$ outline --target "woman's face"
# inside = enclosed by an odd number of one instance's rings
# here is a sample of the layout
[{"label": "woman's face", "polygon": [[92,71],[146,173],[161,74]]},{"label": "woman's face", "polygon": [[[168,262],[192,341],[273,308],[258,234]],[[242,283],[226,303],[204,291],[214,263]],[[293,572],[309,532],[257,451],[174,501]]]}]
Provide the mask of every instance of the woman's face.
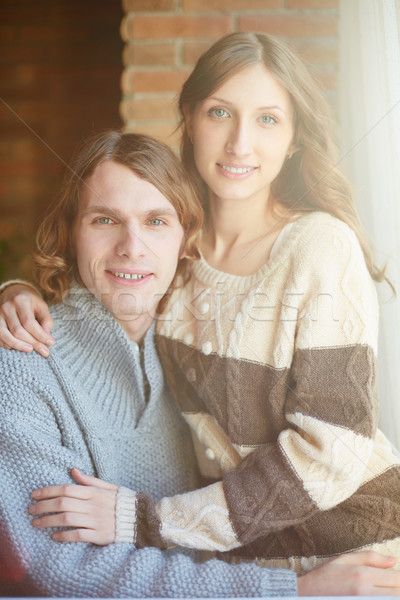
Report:
[{"label": "woman's face", "polygon": [[293,109],[288,92],[267,69],[263,64],[248,67],[234,75],[204,100],[198,104],[193,115],[188,118],[188,131],[193,141],[195,162],[199,172],[209,189],[210,201],[226,200],[233,201],[255,199],[265,202],[269,198],[270,186],[279,173],[287,155],[291,149],[294,132],[293,119]]}]

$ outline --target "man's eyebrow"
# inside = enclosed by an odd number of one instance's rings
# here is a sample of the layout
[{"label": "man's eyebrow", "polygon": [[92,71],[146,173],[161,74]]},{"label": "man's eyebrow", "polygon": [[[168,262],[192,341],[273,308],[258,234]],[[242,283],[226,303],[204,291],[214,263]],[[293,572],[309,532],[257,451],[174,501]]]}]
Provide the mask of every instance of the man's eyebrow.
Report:
[{"label": "man's eyebrow", "polygon": [[90,215],[93,214],[104,213],[111,214],[117,216],[122,216],[122,214],[117,210],[113,209],[105,204],[103,205],[92,205],[88,207],[82,209],[81,212],[82,216]]},{"label": "man's eyebrow", "polygon": [[[114,209],[109,206],[104,204],[105,205],[92,205],[86,208],[83,208],[81,212],[82,216],[89,216],[93,214],[105,214],[115,216],[123,220],[126,216],[117,209]],[[159,208],[152,208],[147,211],[143,211],[143,215],[149,218],[157,216],[176,216],[177,214],[175,210],[172,206],[168,207],[163,206]]]},{"label": "man's eyebrow", "polygon": [[172,207],[162,207],[158,209],[157,208],[149,210],[150,211],[145,212],[146,215],[150,217],[155,216],[164,216],[162,215],[169,216],[177,216],[176,210],[171,206]]}]

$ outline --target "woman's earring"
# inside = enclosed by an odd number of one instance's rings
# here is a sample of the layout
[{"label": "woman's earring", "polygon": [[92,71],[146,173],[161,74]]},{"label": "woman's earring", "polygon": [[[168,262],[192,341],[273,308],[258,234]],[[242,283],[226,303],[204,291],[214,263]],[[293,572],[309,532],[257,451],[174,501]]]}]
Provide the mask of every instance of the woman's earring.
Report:
[{"label": "woman's earring", "polygon": [[299,149],[300,148],[296,148],[292,149],[287,153],[286,158],[288,160],[292,158],[293,154],[295,154]]}]

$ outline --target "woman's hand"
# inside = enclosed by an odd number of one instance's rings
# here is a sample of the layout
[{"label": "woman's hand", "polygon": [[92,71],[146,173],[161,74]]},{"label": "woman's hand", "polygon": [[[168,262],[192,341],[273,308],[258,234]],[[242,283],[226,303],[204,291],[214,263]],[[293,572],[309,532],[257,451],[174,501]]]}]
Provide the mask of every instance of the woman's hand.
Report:
[{"label": "woman's hand", "polygon": [[400,570],[389,570],[398,562],[395,557],[384,556],[372,551],[362,551],[342,555],[314,569],[298,579],[298,596],[400,596]]},{"label": "woman's hand", "polygon": [[47,304],[32,287],[21,284],[12,284],[4,289],[0,295],[0,346],[6,349],[14,349],[26,352],[36,351],[46,358],[49,354],[48,346],[53,345],[55,340],[50,334],[53,324]]},{"label": "woman's hand", "polygon": [[73,527],[74,529],[56,532],[51,535],[55,541],[68,542],[88,542],[99,545],[107,545],[115,541],[115,511],[117,491],[117,486],[93,477],[85,475],[76,469],[72,469],[72,474],[75,480],[82,485],[68,484],[43,488],[33,491],[32,496],[37,502],[29,507],[29,513],[36,516],[46,513],[53,513],[33,520],[33,525],[38,528],[55,527]]}]

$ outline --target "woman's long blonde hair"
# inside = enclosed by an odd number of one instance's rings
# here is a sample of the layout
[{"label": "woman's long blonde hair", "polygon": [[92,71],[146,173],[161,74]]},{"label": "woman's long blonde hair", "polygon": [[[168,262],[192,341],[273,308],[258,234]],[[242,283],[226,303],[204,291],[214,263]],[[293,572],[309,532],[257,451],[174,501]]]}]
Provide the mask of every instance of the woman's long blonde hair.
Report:
[{"label": "woman's long blonde hair", "polygon": [[286,160],[280,173],[271,186],[271,197],[290,210],[290,214],[320,210],[327,212],[347,223],[356,233],[364,254],[367,266],[373,278],[378,281],[384,280],[384,270],[377,268],[373,261],[370,247],[367,241],[358,216],[350,184],[339,168],[336,145],[333,140],[331,111],[317,84],[304,64],[287,45],[270,35],[240,32],[230,34],[220,39],[200,57],[193,71],[185,83],[179,98],[182,132],[181,155],[186,169],[195,185],[198,194],[207,211],[207,187],[196,169],[192,144],[189,137],[185,114],[193,115],[197,104],[209,96],[235,74],[247,67],[262,64],[271,72],[290,95],[294,113],[294,137],[293,144],[296,149],[291,158]]},{"label": "woman's long blonde hair", "polygon": [[81,193],[87,179],[93,173],[97,166],[105,161],[112,161],[128,167],[140,178],[151,183],[171,202],[177,213],[185,235],[185,258],[181,260],[178,266],[178,272],[183,270],[185,261],[199,258],[196,240],[203,221],[203,210],[186,173],[179,160],[168,146],[146,135],[106,131],[86,141],[75,156],[67,173],[61,193],[39,227],[36,240],[38,251],[35,256],[36,268],[36,279],[47,300],[51,302],[60,302],[74,279],[80,281],[75,256],[73,233],[75,221],[78,212]]}]

